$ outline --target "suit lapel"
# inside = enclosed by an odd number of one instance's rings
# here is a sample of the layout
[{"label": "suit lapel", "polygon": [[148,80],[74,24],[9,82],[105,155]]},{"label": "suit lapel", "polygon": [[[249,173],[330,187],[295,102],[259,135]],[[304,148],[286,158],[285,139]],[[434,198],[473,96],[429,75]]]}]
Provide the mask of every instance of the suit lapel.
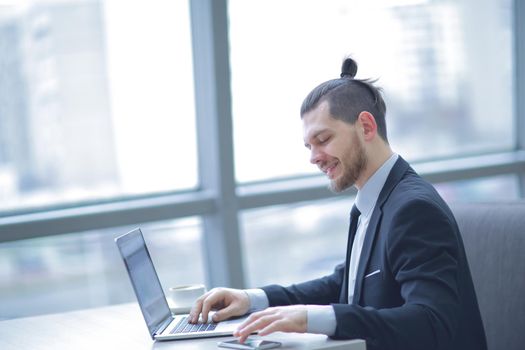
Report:
[{"label": "suit lapel", "polygon": [[400,156],[399,156],[390,173],[381,191],[371,217],[364,240],[357,272],[354,293],[353,304],[360,304],[362,285],[367,266],[368,266],[378,227],[382,216],[382,209],[383,205],[394,188],[401,179],[409,167],[408,163]]}]

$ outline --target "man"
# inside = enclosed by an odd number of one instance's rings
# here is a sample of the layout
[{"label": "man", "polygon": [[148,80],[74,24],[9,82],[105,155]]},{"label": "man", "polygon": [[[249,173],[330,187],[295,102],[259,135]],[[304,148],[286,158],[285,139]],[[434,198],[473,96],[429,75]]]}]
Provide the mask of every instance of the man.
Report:
[{"label": "man", "polygon": [[368,349],[420,349],[475,350],[486,349],[486,341],[476,297],[459,230],[451,211],[432,186],[420,178],[405,161],[391,150],[387,138],[385,118],[386,109],[380,92],[370,81],[353,79],[358,69],[356,63],[348,57],[343,64],[341,78],[328,81],[318,86],[306,97],[301,109],[305,144],[311,153],[311,161],[329,177],[331,190],[340,192],[354,185],[358,192],[352,212],[346,262],[335,268],[333,274],[314,280],[286,287],[272,285],[253,290],[213,289],[197,300],[191,312],[191,320],[196,323],[200,314],[205,321],[211,309],[218,309],[213,319],[217,321],[254,311],[235,333],[242,343],[253,331],[265,335],[276,331],[321,333],[337,339],[361,338],[366,340]]}]

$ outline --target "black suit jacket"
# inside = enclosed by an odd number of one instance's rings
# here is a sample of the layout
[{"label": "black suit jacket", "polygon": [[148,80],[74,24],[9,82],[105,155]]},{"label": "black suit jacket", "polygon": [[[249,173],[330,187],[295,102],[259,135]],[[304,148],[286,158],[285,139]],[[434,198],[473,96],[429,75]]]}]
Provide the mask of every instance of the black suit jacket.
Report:
[{"label": "black suit jacket", "polygon": [[298,304],[333,304],[337,324],[334,338],[341,339],[361,338],[366,340],[368,349],[408,349],[486,350],[486,341],[476,296],[460,233],[452,212],[432,186],[419,177],[400,156],[390,173],[380,194],[369,223],[358,267],[353,304],[347,304],[347,272],[344,264],[339,264],[331,275],[307,282],[286,287],[274,285],[263,287],[271,306]]}]

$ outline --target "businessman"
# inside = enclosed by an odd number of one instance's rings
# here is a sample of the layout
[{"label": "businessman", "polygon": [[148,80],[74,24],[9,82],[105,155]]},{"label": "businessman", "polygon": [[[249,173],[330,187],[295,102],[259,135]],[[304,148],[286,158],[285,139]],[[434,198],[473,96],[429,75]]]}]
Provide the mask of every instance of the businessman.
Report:
[{"label": "businessman", "polygon": [[243,290],[215,288],[198,299],[192,309],[190,318],[196,323],[200,315],[206,321],[210,310],[218,310],[212,318],[217,321],[248,313],[252,313],[234,334],[243,342],[252,331],[264,335],[277,331],[321,333],[337,339],[365,338],[368,349],[409,349],[486,350],[486,341],[476,296],[459,229],[449,208],[432,186],[420,178],[404,159],[392,151],[388,143],[385,119],[386,108],[379,89],[370,81],[355,79],[357,64],[350,57],[343,61],[341,77],[322,83],[310,92],[301,107],[305,146],[311,153],[311,161],[328,177],[332,191],[341,192],[355,185],[358,191],[351,213],[346,261],[336,267],[331,275],[287,287],[272,285],[257,289]]}]

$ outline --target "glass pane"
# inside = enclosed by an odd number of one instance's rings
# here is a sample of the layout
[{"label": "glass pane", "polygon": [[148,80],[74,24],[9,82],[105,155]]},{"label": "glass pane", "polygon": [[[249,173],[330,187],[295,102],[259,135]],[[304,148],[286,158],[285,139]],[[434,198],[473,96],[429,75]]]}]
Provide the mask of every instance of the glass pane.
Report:
[{"label": "glass pane", "polygon": [[109,197],[166,191],[195,187],[197,183],[194,105],[188,6],[186,1],[51,1],[10,2],[0,7],[0,206],[3,210]]},{"label": "glass pane", "polygon": [[307,93],[319,83],[339,76],[339,69],[343,56],[352,55],[359,64],[358,78],[379,78],[378,85],[384,88],[390,141],[395,151],[411,161],[510,149],[514,145],[513,116],[512,1],[439,0],[355,1],[292,0],[288,1],[268,0],[230,0],[229,4],[233,108],[236,170],[237,179],[242,182],[294,175],[317,171],[308,162],[307,153],[303,146],[299,107]]},{"label": "glass pane", "polygon": [[[261,209],[250,210],[242,213],[241,218],[243,245],[247,279],[248,286],[255,287],[276,283],[285,285],[323,276],[331,273],[336,265],[344,261],[346,252],[349,218],[350,210],[355,199],[342,196],[337,198],[296,205],[277,206]],[[270,251],[272,258],[268,259]]]},{"label": "glass pane", "polygon": [[[117,248],[114,242],[114,238],[131,230],[134,226],[115,228],[21,241],[0,244],[0,314],[0,319],[4,319],[57,312],[135,301],[133,290]],[[143,224],[141,228],[165,292],[172,286],[199,283],[204,283],[203,257],[201,247],[202,234],[200,221],[196,217],[187,219]]]},{"label": "glass pane", "polygon": [[481,178],[444,183],[437,184],[436,187],[439,192],[447,202],[473,202],[480,201],[485,202],[518,200],[520,197],[519,183],[516,175],[502,175],[493,177]]},{"label": "glass pane", "polygon": [[[243,247],[247,279],[249,287],[258,287],[269,284],[287,285],[323,276],[332,272],[334,267],[345,260],[349,219],[349,214],[355,198],[343,196],[320,201],[245,211],[241,216]],[[447,202],[515,200],[519,198],[518,183],[516,176],[506,175],[482,179],[468,180],[440,184],[435,186]],[[267,258],[271,253],[271,259]]]}]

